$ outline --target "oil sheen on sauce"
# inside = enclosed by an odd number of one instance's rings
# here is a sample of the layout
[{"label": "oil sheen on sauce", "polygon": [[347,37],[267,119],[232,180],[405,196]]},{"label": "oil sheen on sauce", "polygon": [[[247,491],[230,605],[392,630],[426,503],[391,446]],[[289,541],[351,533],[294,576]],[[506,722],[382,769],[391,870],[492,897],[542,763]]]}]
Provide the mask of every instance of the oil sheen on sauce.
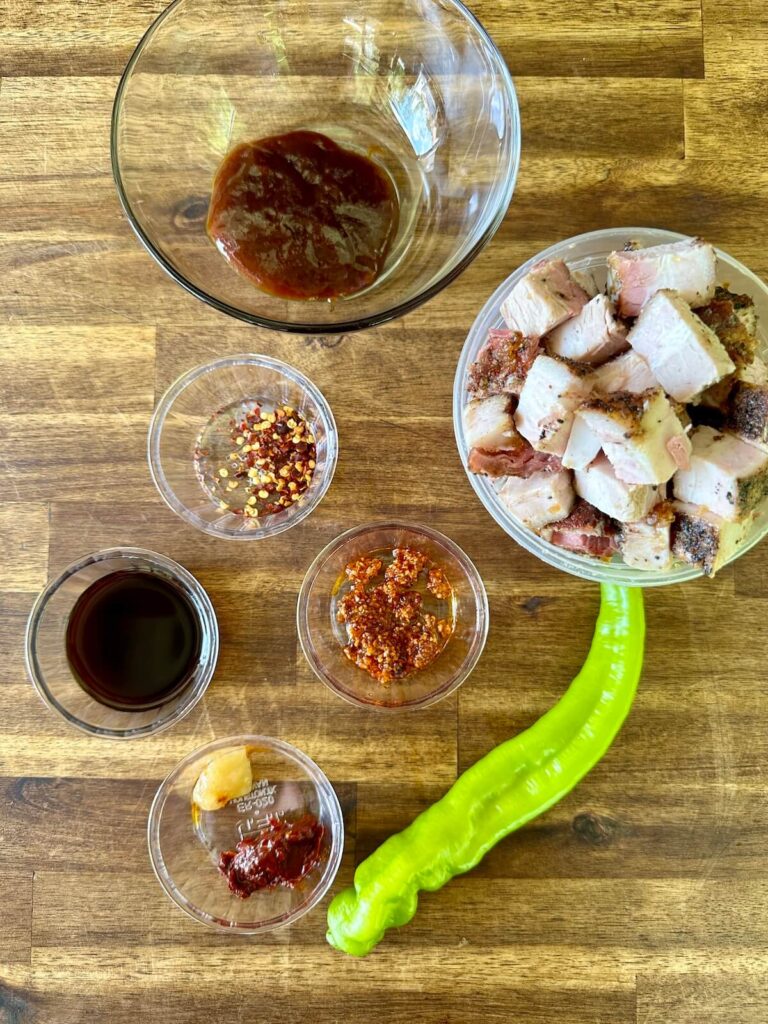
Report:
[{"label": "oil sheen on sauce", "polygon": [[399,208],[394,183],[381,166],[364,155],[342,147],[322,133],[301,130],[237,145],[224,159],[215,175],[207,223],[208,236],[233,267],[264,291],[287,299],[326,300],[353,294],[369,286],[380,273],[398,226]]}]

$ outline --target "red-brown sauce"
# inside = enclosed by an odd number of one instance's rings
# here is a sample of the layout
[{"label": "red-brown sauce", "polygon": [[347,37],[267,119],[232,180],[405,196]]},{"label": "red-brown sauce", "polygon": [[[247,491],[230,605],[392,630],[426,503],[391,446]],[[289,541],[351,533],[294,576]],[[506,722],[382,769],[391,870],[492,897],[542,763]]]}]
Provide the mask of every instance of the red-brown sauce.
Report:
[{"label": "red-brown sauce", "polygon": [[237,145],[224,159],[215,176],[207,224],[208,234],[221,253],[239,272],[270,294],[293,299],[329,299],[355,293],[372,283],[379,274],[397,228],[399,211],[395,188],[388,174],[376,163],[362,154],[343,148],[325,135],[310,131],[296,131]]},{"label": "red-brown sauce", "polygon": [[243,900],[259,890],[272,889],[279,886],[294,888],[320,861],[325,828],[314,816],[307,814],[293,822],[271,817],[265,828],[258,835],[246,837],[237,843],[235,850],[222,852],[219,861],[219,870],[226,876],[230,890]]}]

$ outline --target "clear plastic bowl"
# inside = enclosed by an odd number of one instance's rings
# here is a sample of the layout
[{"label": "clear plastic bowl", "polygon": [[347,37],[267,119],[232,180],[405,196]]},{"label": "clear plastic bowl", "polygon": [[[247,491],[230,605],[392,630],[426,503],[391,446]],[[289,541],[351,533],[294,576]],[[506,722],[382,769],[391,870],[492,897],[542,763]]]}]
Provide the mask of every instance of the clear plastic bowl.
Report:
[{"label": "clear plastic bowl", "polygon": [[[218,657],[219,637],[216,616],[208,595],[199,582],[182,566],[161,554],[143,549],[126,547],[106,549],[86,556],[73,563],[47,585],[38,597],[29,616],[25,644],[27,672],[41,699],[70,724],[92,735],[118,739],[132,739],[156,733],[170,727],[187,715],[202,697],[213,675]],[[114,572],[127,570],[151,572],[171,580],[182,588],[197,614],[201,637],[199,663],[192,679],[186,688],[158,707],[146,710],[118,710],[98,702],[85,691],[72,673],[66,653],[66,631],[71,611],[82,593],[97,580]]]},{"label": "clear plastic bowl", "polygon": [[[520,122],[514,86],[502,56],[474,15],[458,0],[200,0],[175,0],[147,31],[127,65],[117,90],[112,121],[112,167],[120,200],[133,229],[154,259],[184,288],[219,311],[263,327],[312,334],[369,328],[404,314],[437,293],[465,269],[500,226],[512,197],[520,155]],[[214,174],[225,154],[238,143],[298,129],[322,131],[344,145],[373,156],[390,172],[400,197],[400,227],[379,278],[368,289],[334,302],[290,301],[261,292],[226,263],[206,235],[205,225]]]},{"label": "clear plastic bowl", "polygon": [[[464,432],[462,411],[468,399],[467,380],[470,367],[487,339],[488,329],[505,326],[500,313],[501,303],[515,283],[528,271],[532,264],[542,259],[563,258],[572,269],[593,271],[599,286],[604,286],[606,275],[606,259],[610,252],[621,249],[630,238],[648,246],[671,242],[687,237],[679,233],[654,228],[626,227],[594,231],[559,242],[534,256],[508,277],[486,302],[471,328],[460,357],[455,376],[453,403],[454,430],[462,464],[467,468],[468,448]],[[484,506],[498,525],[524,548],[552,566],[584,579],[645,587],[659,586],[692,580],[704,575],[700,568],[681,563],[668,570],[645,571],[625,566],[617,555],[611,562],[604,562],[559,548],[538,536],[516,519],[499,500],[496,493],[501,481],[467,472],[470,482]],[[749,294],[754,300],[759,318],[758,334],[762,355],[768,350],[768,286],[747,268],[726,253],[717,250],[717,282],[735,291]],[[768,507],[758,514],[752,532],[730,561],[739,557],[764,538],[768,529]]]},{"label": "clear plastic bowl", "polygon": [[[322,499],[331,483],[337,462],[338,435],[331,409],[321,392],[298,370],[280,361],[259,354],[242,354],[218,360],[198,367],[182,375],[161,398],[151,419],[148,438],[148,460],[153,481],[167,505],[189,524],[213,536],[236,541],[258,540],[274,536],[296,525],[308,516]],[[316,441],[316,465],[310,485],[300,500],[284,511],[258,518],[249,518],[219,509],[218,503],[204,488],[195,454],[200,438],[220,412],[227,409],[241,412],[243,401],[260,403],[268,408],[286,403],[299,411],[312,428]],[[216,435],[225,448],[225,425]]]},{"label": "clear plastic bowl", "polygon": [[[214,741],[192,752],[176,766],[157,790],[149,815],[148,840],[150,859],[158,880],[170,899],[192,918],[214,929],[242,934],[264,933],[290,924],[311,910],[330,888],[338,869],[344,847],[344,825],[338,798],[326,776],[309,757],[285,741],[249,734]],[[296,887],[257,891],[245,900],[230,893],[226,879],[218,870],[219,853],[234,848],[240,839],[259,830],[268,816],[298,817],[309,812],[326,828],[322,860]],[[244,746],[248,750],[255,782],[251,793],[215,811],[204,812],[191,801],[194,786],[203,769],[217,755]]]},{"label": "clear plastic bowl", "polygon": [[[400,522],[381,522],[354,528],[339,536],[321,551],[307,571],[298,597],[297,624],[302,650],[313,671],[330,689],[350,703],[380,711],[414,710],[432,705],[457,689],[473,670],[484,649],[489,625],[489,615],[486,591],[478,571],[463,551],[447,537],[427,527]],[[362,555],[391,550],[397,547],[412,547],[422,552],[443,569],[453,588],[455,629],[445,647],[431,665],[401,680],[383,685],[354,664],[342,653],[346,640],[343,626],[336,621],[334,598],[347,563]]]}]

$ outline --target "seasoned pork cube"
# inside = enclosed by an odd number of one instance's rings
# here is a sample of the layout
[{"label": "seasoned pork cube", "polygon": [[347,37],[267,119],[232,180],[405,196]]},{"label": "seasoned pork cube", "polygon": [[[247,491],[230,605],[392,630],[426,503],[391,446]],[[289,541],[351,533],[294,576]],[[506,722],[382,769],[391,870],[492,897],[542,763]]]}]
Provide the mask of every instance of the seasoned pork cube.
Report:
[{"label": "seasoned pork cube", "polygon": [[549,353],[574,360],[595,364],[602,363],[617,353],[627,349],[627,329],[623,322],[616,318],[614,305],[604,294],[598,294],[584,305],[577,315],[552,330],[545,340],[546,349]]},{"label": "seasoned pork cube", "polygon": [[476,448],[469,450],[468,467],[473,474],[495,477],[508,476],[529,477],[535,473],[544,472],[554,473],[563,469],[562,462],[557,456],[535,451],[525,439],[518,435],[520,444],[514,448],[495,451],[486,451]]},{"label": "seasoned pork cube", "polygon": [[694,310],[697,316],[714,331],[734,364],[737,370],[751,364],[757,355],[756,316],[754,304],[749,296],[732,293],[722,288],[718,287],[713,298],[708,305]]},{"label": "seasoned pork cube", "polygon": [[[719,410],[724,416],[729,413],[730,401],[736,387],[740,383],[758,386],[763,385],[768,385],[768,368],[759,356],[755,356],[752,362],[746,365],[737,367],[736,371],[704,391],[697,401],[697,408]],[[703,422],[710,422],[705,417]]]},{"label": "seasoned pork cube", "polygon": [[670,479],[679,467],[688,465],[691,444],[680,421],[661,388],[656,388],[637,395],[621,392],[588,401],[581,406],[577,415],[600,441],[603,450],[620,480],[635,484],[661,484]]},{"label": "seasoned pork cube", "polygon": [[729,398],[728,413],[725,424],[728,429],[746,441],[768,450],[768,386],[764,384],[754,384],[738,381],[734,385]]},{"label": "seasoned pork cube", "polygon": [[701,506],[679,502],[674,502],[675,520],[673,527],[673,552],[676,557],[701,567],[707,575],[712,576],[733,556],[749,534],[754,518],[753,514],[739,521],[730,521],[722,518]]},{"label": "seasoned pork cube", "polygon": [[768,493],[768,455],[757,447],[729,434],[720,432],[709,426],[698,426],[691,435],[693,448],[688,469],[680,469],[674,476],[673,485],[675,497],[687,503],[703,506],[722,518],[732,521],[739,520],[753,511]]},{"label": "seasoned pork cube", "polygon": [[592,272],[588,270],[579,270],[569,267],[572,279],[576,284],[582,288],[589,298],[592,298],[598,294],[600,289]]},{"label": "seasoned pork cube", "polygon": [[561,260],[544,260],[535,264],[515,286],[501,305],[501,313],[508,327],[530,337],[540,338],[558,325],[575,316],[588,300],[589,296],[572,278],[566,263]]},{"label": "seasoned pork cube", "polygon": [[592,380],[594,389],[599,393],[608,394],[619,391],[627,391],[633,393],[640,393],[658,386],[658,382],[645,359],[631,348],[630,350],[608,361],[594,371]]},{"label": "seasoned pork cube", "polygon": [[530,366],[538,353],[539,343],[537,339],[527,338],[518,332],[504,329],[489,329],[488,339],[470,368],[468,376],[468,391],[472,397],[479,398],[504,393],[519,395],[524,380]]},{"label": "seasoned pork cube", "polygon": [[500,394],[488,398],[469,401],[463,411],[463,416],[466,440],[470,448],[479,448],[490,451],[514,447],[518,443],[520,436],[515,426],[511,406],[512,400],[510,395]]},{"label": "seasoned pork cube", "polygon": [[575,487],[577,494],[609,516],[622,522],[631,522],[643,518],[659,500],[659,488],[650,485],[625,483],[618,478],[611,464],[604,454],[600,454],[585,470],[575,470]]},{"label": "seasoned pork cube", "polygon": [[672,503],[664,501],[654,507],[646,517],[636,522],[623,524],[618,537],[618,545],[626,565],[643,570],[666,570],[672,565],[671,533],[674,516]]},{"label": "seasoned pork cube", "polygon": [[575,415],[565,452],[562,459],[563,466],[570,469],[583,469],[591,463],[598,455],[602,446],[602,440],[592,431],[578,410]]},{"label": "seasoned pork cube", "polygon": [[665,390],[677,401],[687,402],[734,369],[734,365],[715,333],[694,314],[683,299],[669,291],[663,290],[657,292],[646,304],[628,336],[629,343],[648,363],[654,375]]},{"label": "seasoned pork cube", "polygon": [[582,499],[578,499],[571,513],[565,518],[541,531],[542,535],[552,543],[567,550],[602,558],[609,557],[617,550],[616,526],[611,519],[592,505]]},{"label": "seasoned pork cube", "polygon": [[648,300],[661,289],[674,290],[688,305],[703,306],[714,297],[716,260],[713,247],[696,237],[662,245],[612,253],[608,258],[608,294],[616,301],[620,315],[632,317],[637,316]]},{"label": "seasoned pork cube", "polygon": [[533,530],[538,530],[550,523],[565,518],[572,509],[575,499],[571,476],[568,471],[563,470],[557,473],[539,472],[526,478],[510,477],[497,491],[498,496],[514,516]]},{"label": "seasoned pork cube", "polygon": [[546,355],[540,355],[535,361],[527,376],[521,392],[515,419],[519,432],[527,438],[535,449],[562,456],[566,448],[575,410],[591,391],[590,367]]}]

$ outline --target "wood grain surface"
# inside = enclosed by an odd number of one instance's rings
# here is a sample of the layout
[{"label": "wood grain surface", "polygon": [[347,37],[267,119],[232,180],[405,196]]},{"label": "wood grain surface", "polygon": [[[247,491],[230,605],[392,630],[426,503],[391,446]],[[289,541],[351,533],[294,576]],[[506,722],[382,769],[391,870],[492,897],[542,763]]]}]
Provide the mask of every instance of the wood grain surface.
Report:
[{"label": "wood grain surface", "polygon": [[[637,703],[618,741],[595,771],[563,803],[492,851],[476,871],[421,901],[417,918],[364,961],[347,960],[324,943],[324,905],[291,930],[244,942],[209,932],[178,913],[159,888],[146,858],[145,819],[158,783],[181,756],[212,738],[244,731],[265,731],[291,741],[319,762],[340,793],[349,835],[336,889],[350,882],[356,862],[443,792],[459,771],[541,714],[561,695],[587,650],[598,599],[596,587],[559,574],[528,555],[494,525],[470,490],[456,452],[451,428],[451,389],[458,353],[481,302],[517,264],[548,244],[581,231],[629,223],[701,233],[768,278],[768,166],[764,156],[768,109],[768,9],[762,0],[477,0],[473,8],[496,38],[517,81],[524,128],[523,157],[514,201],[497,237],[457,282],[413,315],[375,331],[326,341],[260,332],[211,311],[171,282],[138,245],[118,206],[109,166],[109,115],[119,73],[162,0],[4,0],[0,5],[0,995],[0,1024],[333,1022],[595,1024],[763,1024],[768,1018],[768,748],[765,641],[767,545],[709,581],[648,593],[649,655]],[[122,745],[94,740],[69,729],[42,705],[25,677],[21,642],[31,603],[48,576],[87,551],[119,543],[149,546],[184,563],[207,587],[219,616],[223,649],[214,681],[203,703],[175,729],[154,739]],[[429,522],[455,539],[477,564],[488,588],[492,629],[478,669],[456,695],[417,715],[386,717],[347,707],[314,679],[301,654],[293,627],[297,588],[314,553],[341,530],[372,518],[395,515]],[[340,460],[333,488],[308,522],[266,544],[230,545],[187,529],[158,499],[143,457],[148,419],[157,397],[180,372],[206,359],[248,349],[278,356],[305,371],[329,398],[340,428]]]}]

